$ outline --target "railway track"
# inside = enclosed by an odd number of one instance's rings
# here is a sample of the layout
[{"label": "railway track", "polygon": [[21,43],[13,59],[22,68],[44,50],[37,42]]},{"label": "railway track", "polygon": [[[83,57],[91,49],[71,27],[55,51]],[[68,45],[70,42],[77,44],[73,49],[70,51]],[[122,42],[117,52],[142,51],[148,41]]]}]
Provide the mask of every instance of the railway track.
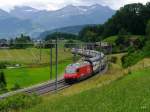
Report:
[{"label": "railway track", "polygon": [[55,92],[56,90],[58,91],[71,86],[72,85],[70,85],[66,83],[65,83],[64,79],[62,79],[58,81],[57,84],[57,90],[56,88],[56,82],[54,82],[41,86],[31,89],[25,91],[25,93],[29,94],[33,94],[34,93],[38,95],[42,95],[50,92]]},{"label": "railway track", "polygon": [[4,99],[11,96],[21,93],[31,94],[42,95],[52,92],[60,91],[61,90],[71,86],[70,84],[65,83],[64,79],[60,79],[59,81],[58,79],[57,86],[57,90],[56,87],[56,82],[52,81],[54,82],[49,82],[45,84],[43,84],[33,87],[22,89],[16,91],[5,93],[7,94],[0,95],[0,100]]},{"label": "railway track", "polygon": [[[56,82],[52,81],[54,82],[51,82],[44,84],[39,85],[35,87],[33,87],[22,89],[16,91],[5,93],[7,94],[0,95],[0,100],[4,99],[17,94],[22,93],[31,94],[42,95],[47,94],[51,92],[51,93],[54,92],[62,90],[71,86],[73,85],[66,83],[64,79],[60,79],[59,81],[58,79],[57,86],[57,90],[56,87]],[[102,74],[106,72],[108,68],[107,67],[98,74]]]},{"label": "railway track", "polygon": [[[5,93],[7,94],[0,95],[0,100],[20,93],[33,94],[33,93],[37,95],[43,95],[51,92],[55,92],[66,88],[71,86],[71,84],[66,83],[64,79],[61,79],[57,81],[57,90],[56,87],[56,83],[55,81],[51,82],[49,82],[35,86],[23,89],[21,89],[16,91]],[[83,51],[79,49],[78,51],[73,50],[73,53],[76,52],[79,54],[84,54],[85,56],[92,57],[96,57],[92,59],[97,60],[100,58],[99,55],[101,56],[101,54],[99,52],[87,50],[84,52]],[[107,72],[107,66],[105,69],[100,71],[100,74],[103,74],[106,70]]]}]

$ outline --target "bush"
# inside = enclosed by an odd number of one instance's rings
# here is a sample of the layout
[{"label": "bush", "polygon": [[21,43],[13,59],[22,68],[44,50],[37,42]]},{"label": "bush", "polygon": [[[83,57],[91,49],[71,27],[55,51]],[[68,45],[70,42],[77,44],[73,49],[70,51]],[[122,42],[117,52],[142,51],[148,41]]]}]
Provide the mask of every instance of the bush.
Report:
[{"label": "bush", "polygon": [[143,49],[143,52],[146,57],[150,57],[150,40],[146,42],[146,44]]},{"label": "bush", "polygon": [[15,83],[17,84],[14,84],[13,88],[10,89],[12,90],[17,90],[21,88],[19,84]]},{"label": "bush", "polygon": [[72,40],[68,40],[64,45],[65,48],[72,48],[76,46],[75,43],[76,42]]},{"label": "bush", "polygon": [[110,60],[112,63],[116,63],[117,61],[117,57],[116,56],[112,56]]},{"label": "bush", "polygon": [[0,85],[1,83],[4,84],[6,86],[7,85],[5,75],[3,71],[0,71]]},{"label": "bush", "polygon": [[6,64],[8,63],[5,62],[0,62],[0,69],[5,69],[6,68]]},{"label": "bush", "polygon": [[41,101],[41,99],[35,95],[20,94],[18,95],[16,95],[6,99],[0,101],[0,111],[2,112],[6,112],[10,111],[17,110],[25,108],[28,108],[33,106],[37,104]]},{"label": "bush", "polygon": [[144,53],[141,51],[135,51],[137,52],[130,53],[122,57],[122,66],[125,68],[135,65],[137,63],[145,57]]},{"label": "bush", "polygon": [[[23,34],[19,35],[21,36],[15,38],[15,40],[11,40],[10,44],[10,48],[15,49],[25,49],[26,48],[33,47],[33,44],[30,36],[27,36]],[[29,43],[30,43],[30,44],[29,45]]]},{"label": "bush", "polygon": [[40,47],[49,48],[55,48],[56,44],[54,41],[50,40],[48,40],[48,42],[47,40],[45,44],[39,44],[39,49]]},{"label": "bush", "polygon": [[128,75],[131,75],[132,73],[131,69],[128,69]]},{"label": "bush", "polygon": [[2,94],[8,92],[8,91],[5,84],[1,83],[0,84],[0,94]]},{"label": "bush", "polygon": [[138,50],[133,51],[135,50],[130,50],[127,55],[123,56],[122,59],[122,66],[125,68],[129,67],[136,64],[138,62],[146,57],[150,57],[150,41],[147,41],[145,45],[142,49],[137,51]]},{"label": "bush", "polygon": [[7,85],[7,84],[4,73],[3,71],[0,71],[0,94],[3,93],[4,93],[8,91],[6,87]]}]

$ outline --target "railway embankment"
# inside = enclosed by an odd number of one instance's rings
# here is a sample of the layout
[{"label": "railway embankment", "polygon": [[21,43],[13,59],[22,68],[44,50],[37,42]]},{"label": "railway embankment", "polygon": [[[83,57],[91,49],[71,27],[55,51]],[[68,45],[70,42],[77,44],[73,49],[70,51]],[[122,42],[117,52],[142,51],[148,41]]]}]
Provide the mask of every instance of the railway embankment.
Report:
[{"label": "railway embankment", "polygon": [[[120,65],[120,60],[122,55],[116,55],[117,59],[117,63],[115,64],[111,64],[111,69],[110,69],[103,75],[98,75],[78,84],[74,85],[73,86],[55,94],[51,94],[43,96],[43,102],[37,106],[34,107],[30,109],[26,109],[25,112],[41,112],[50,111],[50,110],[54,112],[85,112],[85,111],[90,112],[96,112],[98,111],[105,112],[109,110],[118,111],[123,111],[125,110],[134,112],[139,111],[148,111],[150,108],[148,104],[150,96],[148,93],[149,93],[149,87],[150,75],[149,77],[150,71],[150,67],[149,65],[150,59],[145,59],[139,62],[139,63],[132,67],[127,69],[123,69]],[[144,67],[143,65],[144,62]]]},{"label": "railway embankment", "polygon": [[[142,105],[139,101],[140,101],[145,98],[144,97],[148,99],[150,96],[146,96],[146,95],[148,91],[143,88],[148,88],[149,85],[147,84],[150,80],[149,81],[150,78],[148,74],[150,73],[149,65],[150,59],[145,59],[140,62],[131,68],[129,69],[124,69],[121,67],[120,60],[122,55],[116,55],[117,59],[117,63],[111,63],[110,67],[109,65],[109,70],[103,75],[97,75],[89,79],[58,92],[55,94],[51,93],[41,97],[42,99],[40,103],[36,106],[36,105],[31,108],[27,108],[21,109],[21,111],[28,112],[43,112],[47,111],[60,112],[80,111],[80,112],[84,111],[91,112],[91,107],[93,111],[94,112],[98,111],[96,110],[100,110],[103,112],[107,111],[108,107],[112,110],[120,111],[124,109],[126,107],[127,110],[132,111],[132,108],[128,107],[127,109],[127,105],[133,106],[133,110],[136,109],[136,105],[137,103],[141,104],[140,107],[136,110],[144,109],[148,109],[147,104],[147,99]],[[134,100],[130,101],[129,100],[133,98],[133,99]],[[142,99],[140,96],[143,95]],[[118,103],[118,99],[120,99],[119,101]],[[115,105],[119,105],[119,107],[117,106]],[[117,103],[114,102],[117,101]],[[143,65],[144,62],[144,67]],[[136,98],[137,95],[137,100]],[[94,107],[91,106],[93,105]]]}]

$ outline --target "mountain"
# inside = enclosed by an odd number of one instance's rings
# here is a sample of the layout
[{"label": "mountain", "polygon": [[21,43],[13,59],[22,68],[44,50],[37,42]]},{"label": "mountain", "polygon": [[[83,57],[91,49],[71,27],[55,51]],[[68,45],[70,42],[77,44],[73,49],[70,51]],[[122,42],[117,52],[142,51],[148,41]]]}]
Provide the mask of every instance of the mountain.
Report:
[{"label": "mountain", "polygon": [[44,38],[49,34],[55,33],[56,32],[68,33],[72,34],[76,34],[77,35],[81,30],[83,28],[88,25],[78,25],[76,26],[72,26],[60,28],[48,31],[42,32],[39,37],[40,38]]},{"label": "mountain", "polygon": [[[0,37],[10,37],[18,35],[20,33],[26,33],[32,36],[37,37],[41,32],[53,30],[61,28],[73,26],[77,26],[89,24],[102,24],[115,13],[115,10],[113,10],[108,7],[99,5],[100,4],[94,4],[96,5],[88,6],[77,6],[69,5],[65,7],[58,10],[53,11],[41,10],[36,9],[31,7],[25,6],[14,7],[10,12],[6,12],[2,10],[0,10]],[[8,31],[6,30],[9,29]]]},{"label": "mountain", "polygon": [[35,9],[31,7],[25,6],[16,6],[15,8],[14,6],[14,10],[13,8],[10,13],[11,15],[21,19],[31,19],[34,15],[35,14],[37,13],[38,15],[39,10]]},{"label": "mountain", "polygon": [[13,16],[7,12],[3,10],[0,9],[0,38],[6,38],[16,36],[21,33],[24,32],[24,33],[28,33],[32,28],[32,22],[29,20],[22,20],[18,18]]},{"label": "mountain", "polygon": [[48,30],[54,29],[62,27],[71,26],[81,25],[90,24],[101,24],[103,23],[115,13],[116,12],[108,7],[103,6],[99,5],[85,6],[76,6],[70,5],[55,11],[48,12],[47,15],[43,16],[37,16],[36,19],[33,19],[33,22],[37,24],[41,25],[42,28]]},{"label": "mountain", "polygon": [[0,9],[0,20],[6,19],[10,17],[12,16],[7,12],[3,10]]},{"label": "mountain", "polygon": [[0,20],[0,36],[1,38],[5,38],[7,35],[7,37],[11,37],[16,36],[22,33],[23,31],[23,33],[27,33],[30,32],[31,28],[32,30],[32,22],[29,20],[21,20],[16,18],[10,17],[12,18],[8,18],[6,19]]}]

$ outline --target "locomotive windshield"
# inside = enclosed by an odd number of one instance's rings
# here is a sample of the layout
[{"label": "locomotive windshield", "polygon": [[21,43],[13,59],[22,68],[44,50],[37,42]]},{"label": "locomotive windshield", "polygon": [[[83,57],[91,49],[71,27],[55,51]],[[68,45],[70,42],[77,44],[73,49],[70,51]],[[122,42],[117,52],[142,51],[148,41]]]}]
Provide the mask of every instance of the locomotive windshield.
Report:
[{"label": "locomotive windshield", "polygon": [[66,73],[71,74],[77,73],[76,72],[76,70],[74,69],[66,69]]},{"label": "locomotive windshield", "polygon": [[66,69],[66,73],[71,74],[73,74],[77,72],[77,68],[81,65],[78,63],[74,63],[76,64],[70,64]]}]

